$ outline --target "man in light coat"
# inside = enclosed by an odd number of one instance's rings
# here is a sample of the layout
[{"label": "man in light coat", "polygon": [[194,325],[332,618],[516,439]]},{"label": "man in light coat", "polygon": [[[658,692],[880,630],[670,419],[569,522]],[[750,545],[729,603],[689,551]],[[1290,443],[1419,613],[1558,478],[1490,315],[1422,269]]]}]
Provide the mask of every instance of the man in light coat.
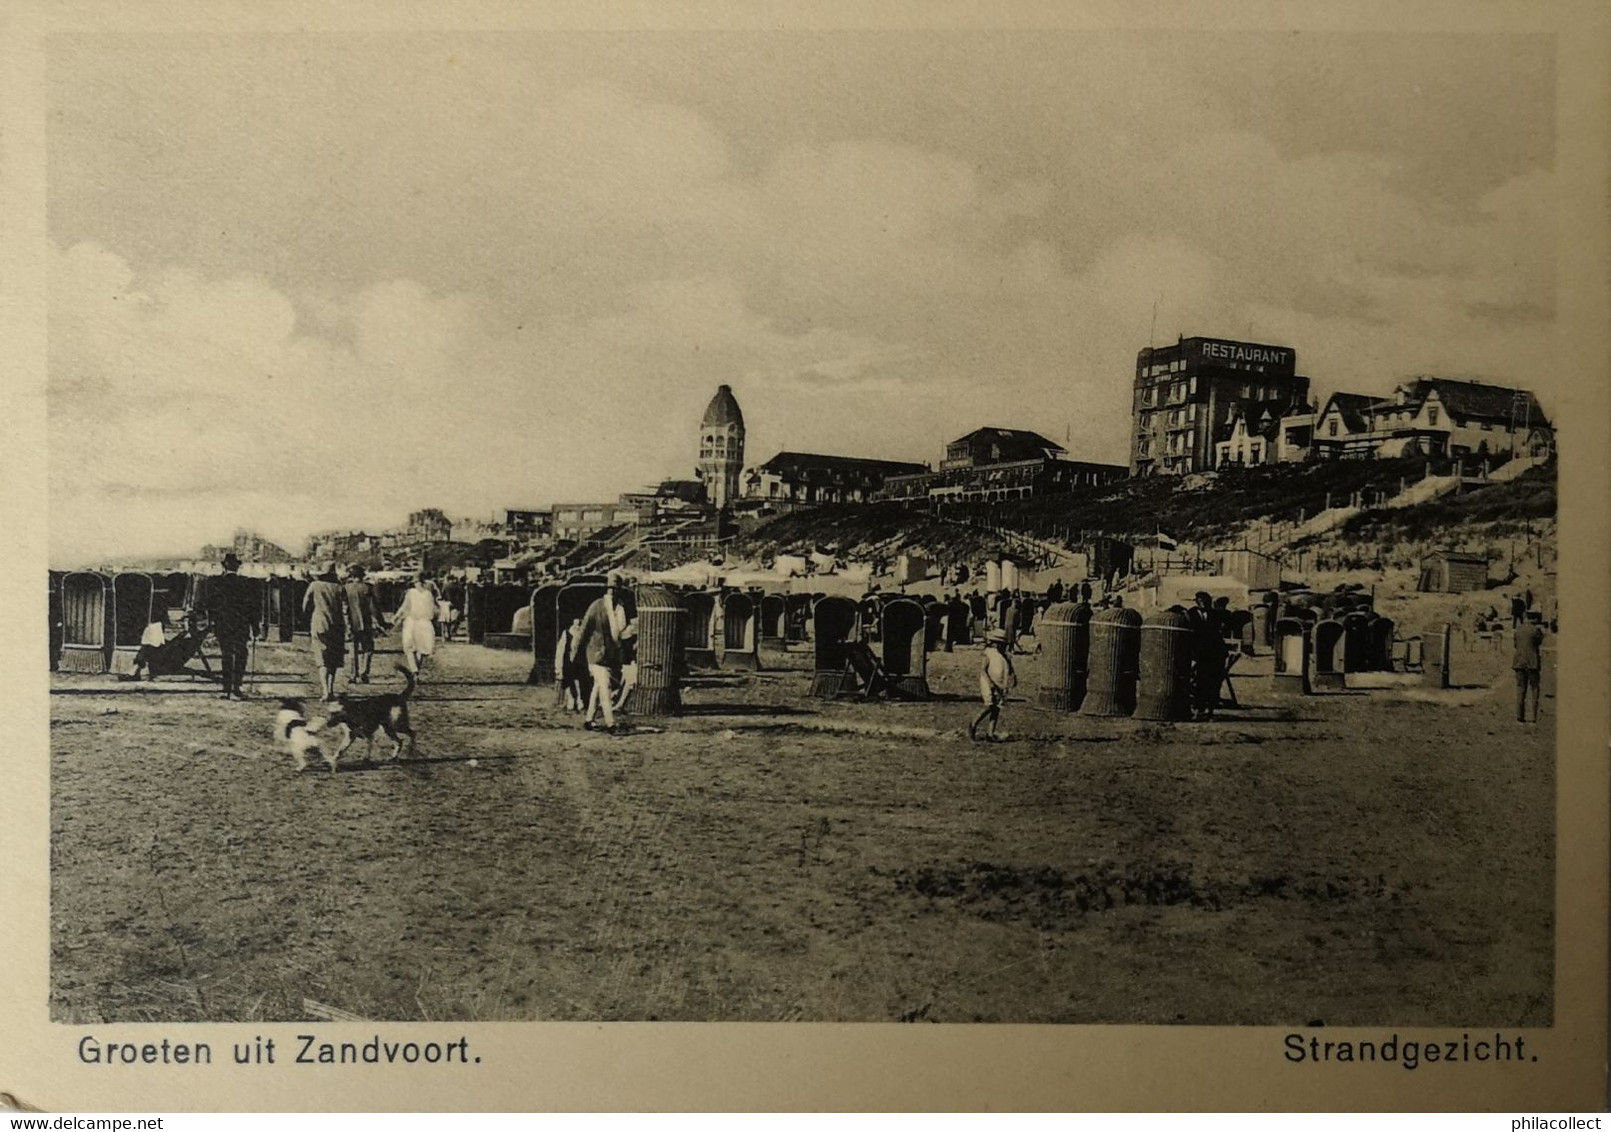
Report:
[{"label": "man in light coat", "polygon": [[621,635],[627,623],[622,600],[624,587],[619,575],[610,575],[606,591],[589,606],[583,617],[577,648],[578,653],[586,662],[592,682],[583,724],[585,729],[593,729],[595,717],[602,711],[605,726],[612,732],[618,731],[611,697],[613,686],[621,667]]}]

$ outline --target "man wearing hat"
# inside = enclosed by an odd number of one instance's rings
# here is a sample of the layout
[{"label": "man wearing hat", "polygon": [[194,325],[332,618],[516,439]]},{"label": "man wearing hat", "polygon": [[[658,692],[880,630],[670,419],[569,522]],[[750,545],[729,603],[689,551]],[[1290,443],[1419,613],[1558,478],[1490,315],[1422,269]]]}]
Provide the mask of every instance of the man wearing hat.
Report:
[{"label": "man wearing hat", "polygon": [[242,561],[230,551],[222,559],[223,573],[207,580],[203,595],[203,606],[220,646],[223,690],[222,699],[245,700],[242,683],[247,666],[248,642],[258,634],[261,611],[250,583],[238,573]]},{"label": "man wearing hat", "polygon": [[1200,720],[1212,720],[1219,701],[1219,692],[1225,677],[1226,647],[1220,617],[1215,609],[1212,598],[1205,590],[1195,593],[1193,606],[1188,612],[1192,633],[1192,718]]},{"label": "man wearing hat", "polygon": [[338,580],[334,565],[330,564],[309,586],[304,597],[303,612],[309,623],[310,637],[318,669],[321,698],[325,703],[335,700],[335,675],[341,670],[345,655],[346,623],[345,614],[346,594]]},{"label": "man wearing hat", "polygon": [[584,613],[576,644],[577,654],[585,659],[593,683],[583,723],[584,728],[592,729],[595,715],[602,711],[605,727],[614,732],[617,728],[612,701],[612,683],[622,664],[621,638],[626,626],[626,616],[622,602],[624,583],[620,576],[612,573],[608,579],[605,593],[595,600]]}]

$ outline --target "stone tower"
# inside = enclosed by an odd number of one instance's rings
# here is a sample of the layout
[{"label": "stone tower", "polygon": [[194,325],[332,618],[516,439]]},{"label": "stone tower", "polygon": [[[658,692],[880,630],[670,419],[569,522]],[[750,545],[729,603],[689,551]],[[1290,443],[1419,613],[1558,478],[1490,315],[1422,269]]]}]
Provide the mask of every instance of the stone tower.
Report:
[{"label": "stone tower", "polygon": [[741,410],[728,385],[722,384],[707,407],[700,426],[699,475],[705,486],[709,501],[718,509],[726,509],[737,499],[744,458],[745,427]]}]

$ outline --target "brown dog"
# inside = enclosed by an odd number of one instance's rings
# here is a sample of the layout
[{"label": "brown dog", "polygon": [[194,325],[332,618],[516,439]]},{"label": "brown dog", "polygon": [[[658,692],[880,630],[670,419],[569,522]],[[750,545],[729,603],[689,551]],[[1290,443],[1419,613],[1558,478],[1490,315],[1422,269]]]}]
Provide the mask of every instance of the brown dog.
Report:
[{"label": "brown dog", "polygon": [[408,701],[416,686],[415,676],[408,668],[398,666],[407,682],[402,692],[360,696],[342,694],[337,697],[338,705],[325,724],[326,731],[339,727],[346,732],[333,757],[338,758],[359,737],[367,739],[366,762],[372,756],[375,733],[382,730],[393,741],[393,747],[390,758],[395,760],[401,753],[403,736],[407,737],[411,758],[415,748],[415,735],[409,720]]}]

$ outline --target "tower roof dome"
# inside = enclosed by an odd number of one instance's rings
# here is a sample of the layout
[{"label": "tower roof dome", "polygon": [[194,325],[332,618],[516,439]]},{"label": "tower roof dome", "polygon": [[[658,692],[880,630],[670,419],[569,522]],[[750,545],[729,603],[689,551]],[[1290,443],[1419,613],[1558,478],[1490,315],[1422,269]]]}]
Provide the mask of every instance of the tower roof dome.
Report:
[{"label": "tower roof dome", "polygon": [[744,423],[742,413],[730,387],[723,383],[705,410],[701,427],[736,425],[742,428]]}]

